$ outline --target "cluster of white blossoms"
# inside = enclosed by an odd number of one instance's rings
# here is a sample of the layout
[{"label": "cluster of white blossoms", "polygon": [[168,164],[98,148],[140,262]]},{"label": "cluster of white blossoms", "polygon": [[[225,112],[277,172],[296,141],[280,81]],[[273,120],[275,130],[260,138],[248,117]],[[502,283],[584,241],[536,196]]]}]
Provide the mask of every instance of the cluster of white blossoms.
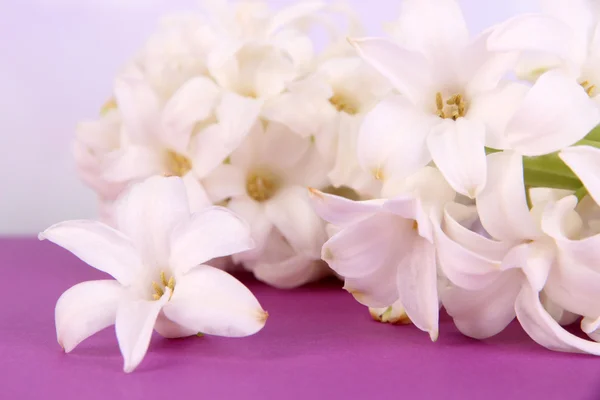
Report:
[{"label": "cluster of white blossoms", "polygon": [[[218,0],[207,2],[206,13],[170,18],[115,80],[114,96],[103,109],[101,119],[81,124],[74,150],[82,178],[99,193],[104,221],[115,221],[114,201],[129,184],[156,175],[181,176],[192,212],[214,204],[228,208],[248,222],[256,248],[233,255],[233,262],[253,272],[257,278],[278,287],[295,287],[334,272],[345,280],[345,288],[381,322],[410,322],[437,340],[440,308],[444,307],[464,335],[482,339],[500,332],[516,317],[532,339],[549,349],[600,354],[600,264],[600,131],[594,130],[600,121],[600,8],[591,0],[543,0],[543,13],[518,16],[471,37],[455,0],[403,0],[398,20],[388,25],[389,38],[365,38],[350,8],[310,0],[273,13],[263,2],[226,3]],[[320,51],[310,37],[314,27],[329,31],[330,40]],[[562,327],[581,319],[581,329],[592,341],[574,335]],[[337,25],[340,15],[345,21],[345,30]]]}]

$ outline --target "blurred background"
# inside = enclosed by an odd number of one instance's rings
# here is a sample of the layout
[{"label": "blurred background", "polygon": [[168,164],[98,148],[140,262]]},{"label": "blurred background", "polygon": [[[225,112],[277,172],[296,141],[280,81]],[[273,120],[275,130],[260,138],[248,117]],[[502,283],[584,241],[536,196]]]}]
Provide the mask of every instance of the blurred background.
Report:
[{"label": "blurred background", "polygon": [[[79,182],[71,154],[71,145],[78,120],[95,117],[111,92],[113,78],[123,63],[139,48],[154,29],[161,15],[166,13],[194,9],[199,0],[6,0],[0,2],[0,235],[33,235],[54,223],[67,219],[94,218],[97,212],[94,193]],[[474,33],[516,14],[537,9],[536,0],[460,0],[470,29]],[[394,19],[399,7],[400,0],[347,0],[360,14],[369,34],[383,34],[381,23]],[[296,0],[267,0],[275,9],[292,3]]]}]

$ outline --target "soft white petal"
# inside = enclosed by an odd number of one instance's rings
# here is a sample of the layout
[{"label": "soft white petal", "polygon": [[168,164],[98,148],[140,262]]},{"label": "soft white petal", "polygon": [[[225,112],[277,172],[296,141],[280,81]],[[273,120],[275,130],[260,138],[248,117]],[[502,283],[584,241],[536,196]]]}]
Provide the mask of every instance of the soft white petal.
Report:
[{"label": "soft white petal", "polygon": [[427,144],[434,162],[451,186],[458,192],[471,198],[475,198],[483,189],[486,183],[485,130],[485,126],[481,123],[460,118],[456,121],[445,120],[434,127],[427,139]]},{"label": "soft white petal", "polygon": [[430,65],[426,58],[418,52],[409,50],[398,45],[389,40],[381,38],[363,38],[365,39],[351,40],[351,44],[355,47],[360,57],[364,60],[389,80],[392,85],[402,94],[408,97],[413,104],[420,104],[424,95],[424,91],[428,90],[431,83],[430,72]]},{"label": "soft white petal", "polygon": [[189,206],[185,186],[182,179],[177,177],[152,177],[143,182],[133,185],[125,195],[120,199],[116,210],[118,228],[132,240],[137,249],[141,252],[145,265],[163,267],[168,265],[169,255],[169,240],[172,229],[179,223],[189,217]]},{"label": "soft white petal", "polygon": [[162,311],[158,316],[155,324],[154,329],[157,332],[162,336],[166,338],[179,338],[191,336],[201,333],[196,331],[192,329],[189,329],[177,324],[166,317]]},{"label": "soft white petal", "polygon": [[229,164],[223,164],[214,169],[205,179],[201,180],[204,187],[211,200],[216,203],[230,198],[242,195],[246,193],[246,172],[236,166]]},{"label": "soft white petal", "polygon": [[426,146],[427,135],[435,120],[417,108],[402,96],[392,96],[381,102],[365,116],[363,123],[360,128],[357,144],[359,162],[364,170],[370,173],[377,179],[384,180],[390,177],[402,178],[408,176],[427,164],[431,159]]},{"label": "soft white petal", "polygon": [[521,287],[522,277],[520,271],[514,270],[501,274],[487,286],[475,291],[470,291],[454,286],[445,289],[441,294],[442,302],[448,313],[453,319],[455,324],[460,331],[467,336],[478,339],[484,339],[495,335],[502,331],[515,317],[514,303]]},{"label": "soft white petal", "polygon": [[328,240],[323,246],[322,257],[336,273],[344,277],[356,278],[365,276],[374,273],[377,269],[382,268],[389,263],[396,263],[398,255],[409,251],[418,233],[411,228],[413,222],[387,213],[381,212],[344,229]]},{"label": "soft white petal", "polygon": [[404,257],[398,266],[397,283],[400,296],[399,299],[404,306],[407,314],[416,327],[429,333],[432,341],[436,341],[439,333],[438,329],[439,309],[437,282],[437,272],[435,246],[423,238],[418,238],[412,242],[411,248],[405,250]]},{"label": "soft white petal", "polygon": [[485,146],[496,149],[509,149],[509,144],[505,136],[506,127],[511,119],[523,98],[529,89],[527,85],[515,82],[511,82],[498,87],[497,89],[486,92],[474,97],[469,105],[468,116],[469,119],[485,124],[486,129]]},{"label": "soft white petal", "polygon": [[413,50],[422,52],[433,58],[437,57],[439,52],[456,52],[466,45],[469,37],[467,26],[458,3],[454,0],[406,0],[401,3],[399,19],[395,23],[397,32],[401,35],[398,39]]},{"label": "soft white petal", "polygon": [[298,252],[312,258],[319,259],[321,247],[326,239],[326,235],[323,222],[320,217],[316,214],[310,203],[307,190],[305,188],[294,186],[282,190],[273,198],[265,204],[265,215],[282,234],[294,249]]},{"label": "soft white petal", "polygon": [[344,281],[344,289],[354,296],[356,301],[368,307],[387,307],[397,301],[399,297],[398,289],[396,281],[397,273],[397,260],[402,255],[397,253],[391,255],[388,261],[379,268],[371,273],[367,275],[355,278],[346,278]]},{"label": "soft white petal", "polygon": [[219,90],[213,81],[205,77],[194,77],[186,82],[183,86],[178,89],[165,106],[162,114],[160,135],[163,143],[167,145],[170,149],[183,154],[187,153],[190,139],[195,126],[199,122],[204,120],[209,117],[212,112],[219,95]]},{"label": "soft white petal", "polygon": [[227,91],[223,96],[216,110],[216,114],[218,123],[209,126],[194,136],[191,146],[191,153],[194,172],[200,178],[205,177],[220,164],[238,147],[256,122],[262,102],[244,97]]},{"label": "soft white petal", "polygon": [[528,208],[524,189],[522,160],[520,156],[511,152],[502,152],[487,155],[487,181],[485,189],[477,196],[477,208],[483,227],[493,238],[510,242],[521,239],[530,239],[538,235],[538,230]]},{"label": "soft white petal", "polygon": [[577,81],[554,69],[542,75],[523,99],[519,107],[506,127],[506,137],[513,149],[526,156],[539,156],[563,149],[583,138],[600,122],[600,110]]},{"label": "soft white petal", "polygon": [[46,239],[66,249],[86,263],[95,268],[112,276],[123,285],[129,285],[135,280],[142,267],[142,262],[132,242],[122,233],[100,222],[83,220],[59,222],[38,235],[40,240]]},{"label": "soft white petal", "polygon": [[123,287],[115,280],[100,280],[79,283],[65,291],[58,300],[55,309],[55,319],[58,342],[67,353],[74,349],[80,342],[103,329],[115,323],[117,307],[125,292]]},{"label": "soft white petal", "polygon": [[131,372],[138,366],[143,359],[147,351],[155,323],[162,308],[169,300],[171,292],[168,288],[160,299],[155,301],[141,300],[131,300],[121,302],[117,309],[115,326],[116,334],[120,349],[124,359],[124,372]]},{"label": "soft white petal", "polygon": [[215,206],[207,208],[193,215],[190,219],[179,224],[172,232],[170,239],[170,253],[169,265],[179,273],[184,273],[194,267],[214,258],[226,256],[252,249],[254,245],[251,235],[250,228],[246,222],[229,210],[224,208]]},{"label": "soft white petal", "polygon": [[178,277],[172,299],[164,306],[164,312],[167,317],[176,323],[189,329],[211,335],[234,337],[239,337],[251,335],[259,331],[265,324],[268,314],[264,311],[255,297],[243,284],[224,271],[205,265],[201,265]]},{"label": "soft white petal", "polygon": [[271,263],[267,263],[260,260],[253,267],[253,273],[258,280],[265,282],[274,287],[284,289],[291,289],[322,278],[332,273],[322,261],[309,258],[302,255],[296,255],[279,262]]},{"label": "soft white petal", "polygon": [[288,128],[284,125],[272,121],[267,124],[265,131],[260,137],[253,136],[250,140],[256,140],[257,154],[256,156],[260,162],[276,169],[286,170],[295,167],[311,148],[311,142],[308,138],[304,138],[295,134]]},{"label": "soft white petal", "polygon": [[597,171],[600,171],[600,150],[590,146],[574,146],[562,150],[559,154],[560,157],[565,163],[577,176],[581,181],[596,204],[600,204],[600,176]]},{"label": "soft white petal", "polygon": [[573,34],[570,28],[561,21],[549,16],[540,14],[523,14],[510,19],[496,27],[491,34],[488,40],[488,48],[493,51],[534,51],[551,53],[564,57],[569,57],[573,40]]},{"label": "soft white petal", "polygon": [[166,172],[165,154],[153,148],[133,145],[129,145],[106,155],[101,163],[102,177],[108,181],[119,182],[123,182],[146,178],[153,175],[161,174]]},{"label": "soft white petal", "polygon": [[135,144],[149,144],[156,143],[158,132],[158,124],[160,113],[160,100],[147,81],[144,80],[140,72],[139,76],[134,76],[130,74],[117,78],[114,89],[115,98],[125,127],[129,136]]},{"label": "soft white petal", "polygon": [[271,34],[283,27],[287,27],[298,20],[315,14],[326,6],[325,2],[317,1],[305,1],[297,4],[293,4],[279,11],[272,17],[266,30],[267,34]]},{"label": "soft white petal", "polygon": [[581,322],[581,326],[582,330],[592,339],[597,342],[600,342],[600,318],[594,318],[584,317]]},{"label": "soft white petal", "polygon": [[190,212],[194,213],[202,210],[207,207],[211,206],[212,204],[204,187],[200,183],[193,173],[191,171],[182,177],[183,182],[185,186],[189,204],[190,208]]},{"label": "soft white petal", "polygon": [[[264,210],[264,204],[259,203],[251,199],[247,196],[242,196],[233,199],[228,203],[227,207],[243,219],[250,225],[253,239],[256,246],[256,251],[261,251],[264,244],[268,236],[273,229],[273,225],[270,220],[266,217]],[[233,256],[235,261],[237,256]]]},{"label": "soft white petal", "polygon": [[539,292],[543,289],[546,284],[550,272],[555,260],[555,254],[553,245],[544,240],[539,240],[518,245],[509,251],[503,260],[501,266],[503,270],[516,268],[521,269],[527,278],[529,283],[533,289]]},{"label": "soft white petal", "polygon": [[315,189],[310,188],[309,194],[313,207],[318,215],[326,221],[337,226],[346,227],[354,224],[371,216],[379,210],[385,200],[381,199],[368,200],[364,201],[355,201],[339,196],[324,193]]},{"label": "soft white petal", "polygon": [[516,300],[515,309],[518,320],[523,328],[531,338],[539,344],[551,350],[564,352],[587,353],[596,355],[600,355],[600,344],[579,338],[564,330],[546,311],[541,304],[538,293],[533,290],[529,285],[524,284]]}]

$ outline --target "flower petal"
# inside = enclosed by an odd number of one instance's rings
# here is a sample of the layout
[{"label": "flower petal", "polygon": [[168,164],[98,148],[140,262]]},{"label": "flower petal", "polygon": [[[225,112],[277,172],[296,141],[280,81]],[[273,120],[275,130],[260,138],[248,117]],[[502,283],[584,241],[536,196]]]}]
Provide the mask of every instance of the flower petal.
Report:
[{"label": "flower petal", "polygon": [[226,92],[216,110],[217,123],[209,126],[197,134],[192,140],[192,161],[194,171],[199,178],[203,178],[225,160],[230,153],[237,148],[250,131],[252,127],[256,122],[261,108],[262,102],[232,93]]},{"label": "flower petal", "polygon": [[171,251],[169,265],[179,273],[184,274],[191,269],[214,258],[226,256],[252,249],[254,245],[248,224],[232,212],[222,207],[213,206],[194,214],[188,221],[184,221],[173,230],[170,240]]},{"label": "flower petal", "polygon": [[541,304],[538,293],[533,290],[528,284],[524,284],[516,300],[515,309],[517,317],[523,328],[532,339],[539,344],[551,350],[564,352],[585,353],[600,355],[600,344],[579,338],[564,330],[546,311]]},{"label": "flower petal", "polygon": [[539,240],[518,245],[509,251],[502,262],[502,269],[504,270],[516,268],[521,269],[527,278],[529,283],[533,289],[539,292],[543,289],[546,284],[550,272],[555,262],[555,254],[553,246],[545,241]]},{"label": "flower petal", "polygon": [[506,130],[506,137],[513,149],[526,156],[538,156],[558,151],[572,144],[585,137],[600,121],[600,110],[577,81],[556,70],[552,70],[543,74],[525,96],[519,107],[508,124]]},{"label": "flower petal", "polygon": [[217,203],[224,200],[242,195],[246,193],[246,180],[245,171],[238,167],[230,164],[222,164],[212,171],[206,178],[202,180],[202,183],[211,200],[215,203]]},{"label": "flower petal", "polygon": [[427,139],[427,144],[433,159],[435,163],[450,185],[458,192],[471,198],[475,198],[484,188],[486,181],[486,160],[484,147],[485,143],[485,128],[483,124],[460,117],[457,121],[445,120],[433,128]]},{"label": "flower petal", "polygon": [[322,247],[322,257],[336,273],[344,277],[356,278],[370,275],[387,264],[396,262],[399,254],[410,251],[417,233],[412,227],[413,221],[382,212],[374,215],[353,225],[346,227],[327,241]]},{"label": "flower petal", "polygon": [[371,273],[367,275],[355,278],[347,277],[344,281],[344,289],[350,293],[359,303],[369,307],[387,307],[397,301],[399,297],[398,288],[396,283],[397,269],[397,257],[401,256],[398,254],[390,257],[388,261],[379,268]]},{"label": "flower petal", "polygon": [[586,333],[590,338],[597,342],[600,342],[600,318],[594,318],[584,317],[581,322],[581,327],[582,331]]},{"label": "flower petal", "polygon": [[424,93],[429,87],[431,83],[430,72],[430,66],[426,58],[421,54],[417,52],[409,50],[398,45],[389,40],[381,38],[363,38],[365,39],[351,40],[351,44],[355,47],[360,57],[390,81],[393,86],[403,95],[407,96],[413,104],[420,104],[423,99]]},{"label": "flower petal", "polygon": [[189,217],[189,206],[185,186],[182,179],[178,177],[152,177],[138,184],[134,184],[120,200],[117,206],[117,223],[120,230],[130,238],[142,254],[144,265],[164,267],[169,263],[169,239],[172,229],[180,222]]},{"label": "flower petal", "polygon": [[407,314],[416,327],[429,333],[431,340],[436,342],[439,332],[438,328],[439,310],[437,283],[437,272],[435,246],[423,238],[418,238],[411,243],[410,249],[404,252],[405,256],[398,266],[397,282],[400,302],[404,305]]},{"label": "flower petal", "polygon": [[443,304],[448,313],[452,317],[457,328],[465,335],[477,339],[483,339],[499,334],[515,317],[514,303],[521,287],[522,277],[520,271],[512,270],[499,275],[487,286],[478,290],[472,291],[453,286],[444,290],[441,295]]},{"label": "flower petal", "polygon": [[38,235],[40,240],[46,239],[66,249],[89,265],[112,276],[123,285],[128,285],[132,283],[142,267],[142,262],[135,248],[130,240],[120,232],[100,222],[83,220],[59,222]]},{"label": "flower petal", "polygon": [[204,188],[192,172],[188,172],[187,174],[182,177],[183,182],[185,186],[187,196],[190,208],[190,210],[192,213],[200,211],[207,207],[211,206],[212,204]]},{"label": "flower petal", "polygon": [[565,163],[577,176],[581,181],[596,204],[600,204],[600,177],[596,171],[600,171],[600,150],[590,146],[575,146],[563,149],[559,154],[560,157]]},{"label": "flower petal", "polygon": [[403,178],[413,173],[431,161],[425,142],[434,120],[413,105],[402,96],[393,96],[382,101],[366,115],[360,129],[357,144],[359,162],[364,170],[374,175],[376,179],[383,180],[389,177]]},{"label": "flower petal", "polygon": [[352,225],[369,217],[381,209],[382,204],[386,200],[380,199],[362,201],[355,201],[343,197],[325,193],[315,189],[309,188],[309,194],[313,207],[318,215],[326,221],[340,227],[346,227]]},{"label": "flower petal", "polygon": [[171,291],[168,287],[166,291],[160,299],[155,301],[139,300],[133,300],[122,302],[117,309],[115,328],[120,349],[124,359],[124,372],[132,372],[140,363],[143,359],[147,351],[155,323],[160,312],[164,305],[168,302],[171,295]]},{"label": "flower petal", "polygon": [[166,338],[179,338],[191,336],[196,335],[201,332],[196,331],[192,329],[189,329],[177,324],[169,319],[165,316],[164,312],[160,312],[155,323],[154,330],[162,336]]},{"label": "flower petal", "polygon": [[512,18],[497,26],[492,32],[488,40],[488,48],[492,51],[532,51],[549,53],[558,55],[562,57],[569,57],[574,35],[567,25],[560,21],[547,15],[539,14],[524,14]]},{"label": "flower petal", "polygon": [[200,265],[179,278],[176,284],[172,298],[164,308],[165,315],[174,322],[189,329],[212,335],[232,337],[239,337],[251,335],[262,329],[268,316],[252,293],[240,282],[224,271],[205,265]]},{"label": "flower petal", "polygon": [[162,115],[160,136],[164,144],[167,144],[170,149],[182,154],[187,154],[189,142],[194,128],[197,123],[208,118],[212,112],[219,95],[219,90],[213,81],[205,77],[194,77],[186,82],[183,86],[178,89],[165,106]]},{"label": "flower petal", "polygon": [[275,263],[263,262],[262,258],[253,266],[252,271],[257,279],[277,288],[286,289],[295,288],[310,282],[315,281],[332,273],[322,261],[309,258],[302,255],[295,255],[291,257]]},{"label": "flower petal", "polygon": [[487,181],[485,189],[477,197],[477,208],[483,227],[493,238],[509,242],[522,239],[530,239],[537,236],[539,232],[529,212],[526,200],[523,178],[523,169],[521,157],[513,152],[504,152],[487,155]]},{"label": "flower petal", "polygon": [[80,342],[103,329],[115,323],[117,307],[125,292],[123,287],[115,280],[100,280],[79,283],[63,293],[57,302],[55,312],[57,339],[59,343],[67,353],[74,349]]},{"label": "flower petal", "polygon": [[280,10],[272,17],[266,30],[267,34],[272,34],[281,28],[286,27],[291,24],[298,21],[298,20],[315,14],[327,5],[321,1],[307,1],[297,4],[293,4]]}]

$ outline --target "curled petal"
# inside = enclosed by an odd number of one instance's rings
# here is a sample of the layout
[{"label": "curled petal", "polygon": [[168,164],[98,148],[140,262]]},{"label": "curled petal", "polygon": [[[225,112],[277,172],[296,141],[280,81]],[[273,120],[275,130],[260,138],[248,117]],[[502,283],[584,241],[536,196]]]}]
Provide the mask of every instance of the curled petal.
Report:
[{"label": "curled petal", "polygon": [[294,255],[282,261],[270,263],[259,260],[252,268],[253,273],[258,280],[265,282],[277,288],[287,289],[294,288],[319,279],[331,274],[331,272],[322,261],[309,258],[302,255]]},{"label": "curled petal", "polygon": [[194,214],[188,221],[184,221],[173,230],[170,239],[170,245],[171,251],[169,265],[180,274],[184,274],[191,269],[211,259],[230,255],[254,248],[250,228],[246,222],[229,210],[221,207],[213,206]]},{"label": "curled petal", "polygon": [[332,224],[340,227],[344,227],[352,225],[371,216],[379,210],[380,210],[384,200],[379,200],[355,201],[339,196],[324,193],[318,190],[309,188],[309,196],[312,201],[312,204],[317,214],[326,221]]},{"label": "curled petal", "polygon": [[400,218],[387,213],[378,213],[371,217],[346,228],[335,235],[323,245],[322,257],[334,271],[344,277],[355,278],[363,277],[374,273],[377,269],[382,268],[389,263],[395,262],[394,258],[404,251],[410,251],[413,241],[417,234],[412,228],[412,221]]},{"label": "curled petal", "polygon": [[155,323],[162,308],[169,300],[172,291],[168,288],[160,299],[155,301],[139,300],[131,300],[122,302],[117,309],[115,328],[120,349],[124,359],[124,371],[128,373],[133,371],[140,363],[143,359],[147,351]]},{"label": "curled petal", "polygon": [[600,111],[595,103],[576,80],[557,70],[553,70],[543,74],[525,96],[517,110],[506,127],[506,136],[511,148],[526,156],[538,156],[558,151],[584,138],[600,121]]},{"label": "curled petal", "polygon": [[523,169],[521,156],[511,152],[501,152],[488,155],[487,182],[486,187],[477,198],[477,210],[484,228],[494,238],[509,242],[522,239],[530,239],[537,236],[539,232],[529,212],[526,200],[523,178]]},{"label": "curled petal", "polygon": [[94,221],[80,220],[78,221],[69,221],[56,224],[39,234],[40,241],[46,239],[66,249],[86,263],[95,268],[112,276],[123,285],[128,285],[132,283],[136,275],[142,267],[142,263],[135,248],[130,240],[120,232],[104,224]]},{"label": "curled petal", "polygon": [[397,281],[400,302],[403,304],[410,319],[418,328],[429,333],[432,341],[436,341],[439,333],[438,329],[439,309],[437,286],[437,273],[435,247],[425,239],[420,238],[413,241],[410,250],[405,251],[405,256],[398,266]]},{"label": "curled petal", "polygon": [[139,179],[143,179],[153,175],[164,173],[166,172],[163,154],[149,147],[133,145],[129,145],[114,151],[106,155],[101,164],[102,178],[110,182],[126,182]]},{"label": "curled petal", "polygon": [[397,301],[399,297],[398,289],[396,281],[397,271],[397,256],[392,257],[378,269],[367,275],[356,278],[346,278],[344,282],[344,289],[354,296],[356,301],[366,306],[376,308],[387,307]]},{"label": "curled petal", "polygon": [[574,146],[562,150],[559,154],[560,157],[578,177],[586,188],[588,192],[597,204],[600,204],[600,177],[597,172],[600,170],[600,150],[590,146]]},{"label": "curled petal", "polygon": [[124,288],[117,282],[113,280],[101,280],[80,283],[72,287],[62,294],[56,305],[55,316],[57,339],[59,343],[67,353],[74,349],[80,342],[103,329],[115,323],[117,307],[124,294]]},{"label": "curled petal", "polygon": [[191,329],[189,329],[177,324],[166,317],[162,311],[158,316],[155,324],[154,329],[157,332],[162,336],[166,338],[179,338],[191,336],[201,333]]},{"label": "curled petal", "polygon": [[495,335],[502,331],[515,317],[514,305],[521,286],[522,276],[518,269],[506,272],[499,276],[486,287],[472,291],[453,286],[446,289],[441,294],[442,302],[448,313],[453,319],[458,329],[467,336],[477,339],[484,339]]},{"label": "curled petal", "polygon": [[201,265],[191,270],[177,281],[172,298],[164,308],[166,317],[185,328],[212,335],[232,337],[239,337],[251,335],[262,329],[268,316],[252,293],[240,282],[224,271],[205,265]]},{"label": "curled petal", "polygon": [[590,338],[597,342],[600,342],[600,318],[592,318],[584,317],[581,322],[581,327],[582,331],[586,333]]},{"label": "curled petal", "polygon": [[516,315],[522,327],[533,340],[539,344],[551,350],[564,352],[585,353],[600,355],[600,343],[593,342],[582,339],[564,330],[547,312],[543,307],[540,301],[538,293],[531,288],[528,284],[524,284],[517,298],[515,306]]}]

